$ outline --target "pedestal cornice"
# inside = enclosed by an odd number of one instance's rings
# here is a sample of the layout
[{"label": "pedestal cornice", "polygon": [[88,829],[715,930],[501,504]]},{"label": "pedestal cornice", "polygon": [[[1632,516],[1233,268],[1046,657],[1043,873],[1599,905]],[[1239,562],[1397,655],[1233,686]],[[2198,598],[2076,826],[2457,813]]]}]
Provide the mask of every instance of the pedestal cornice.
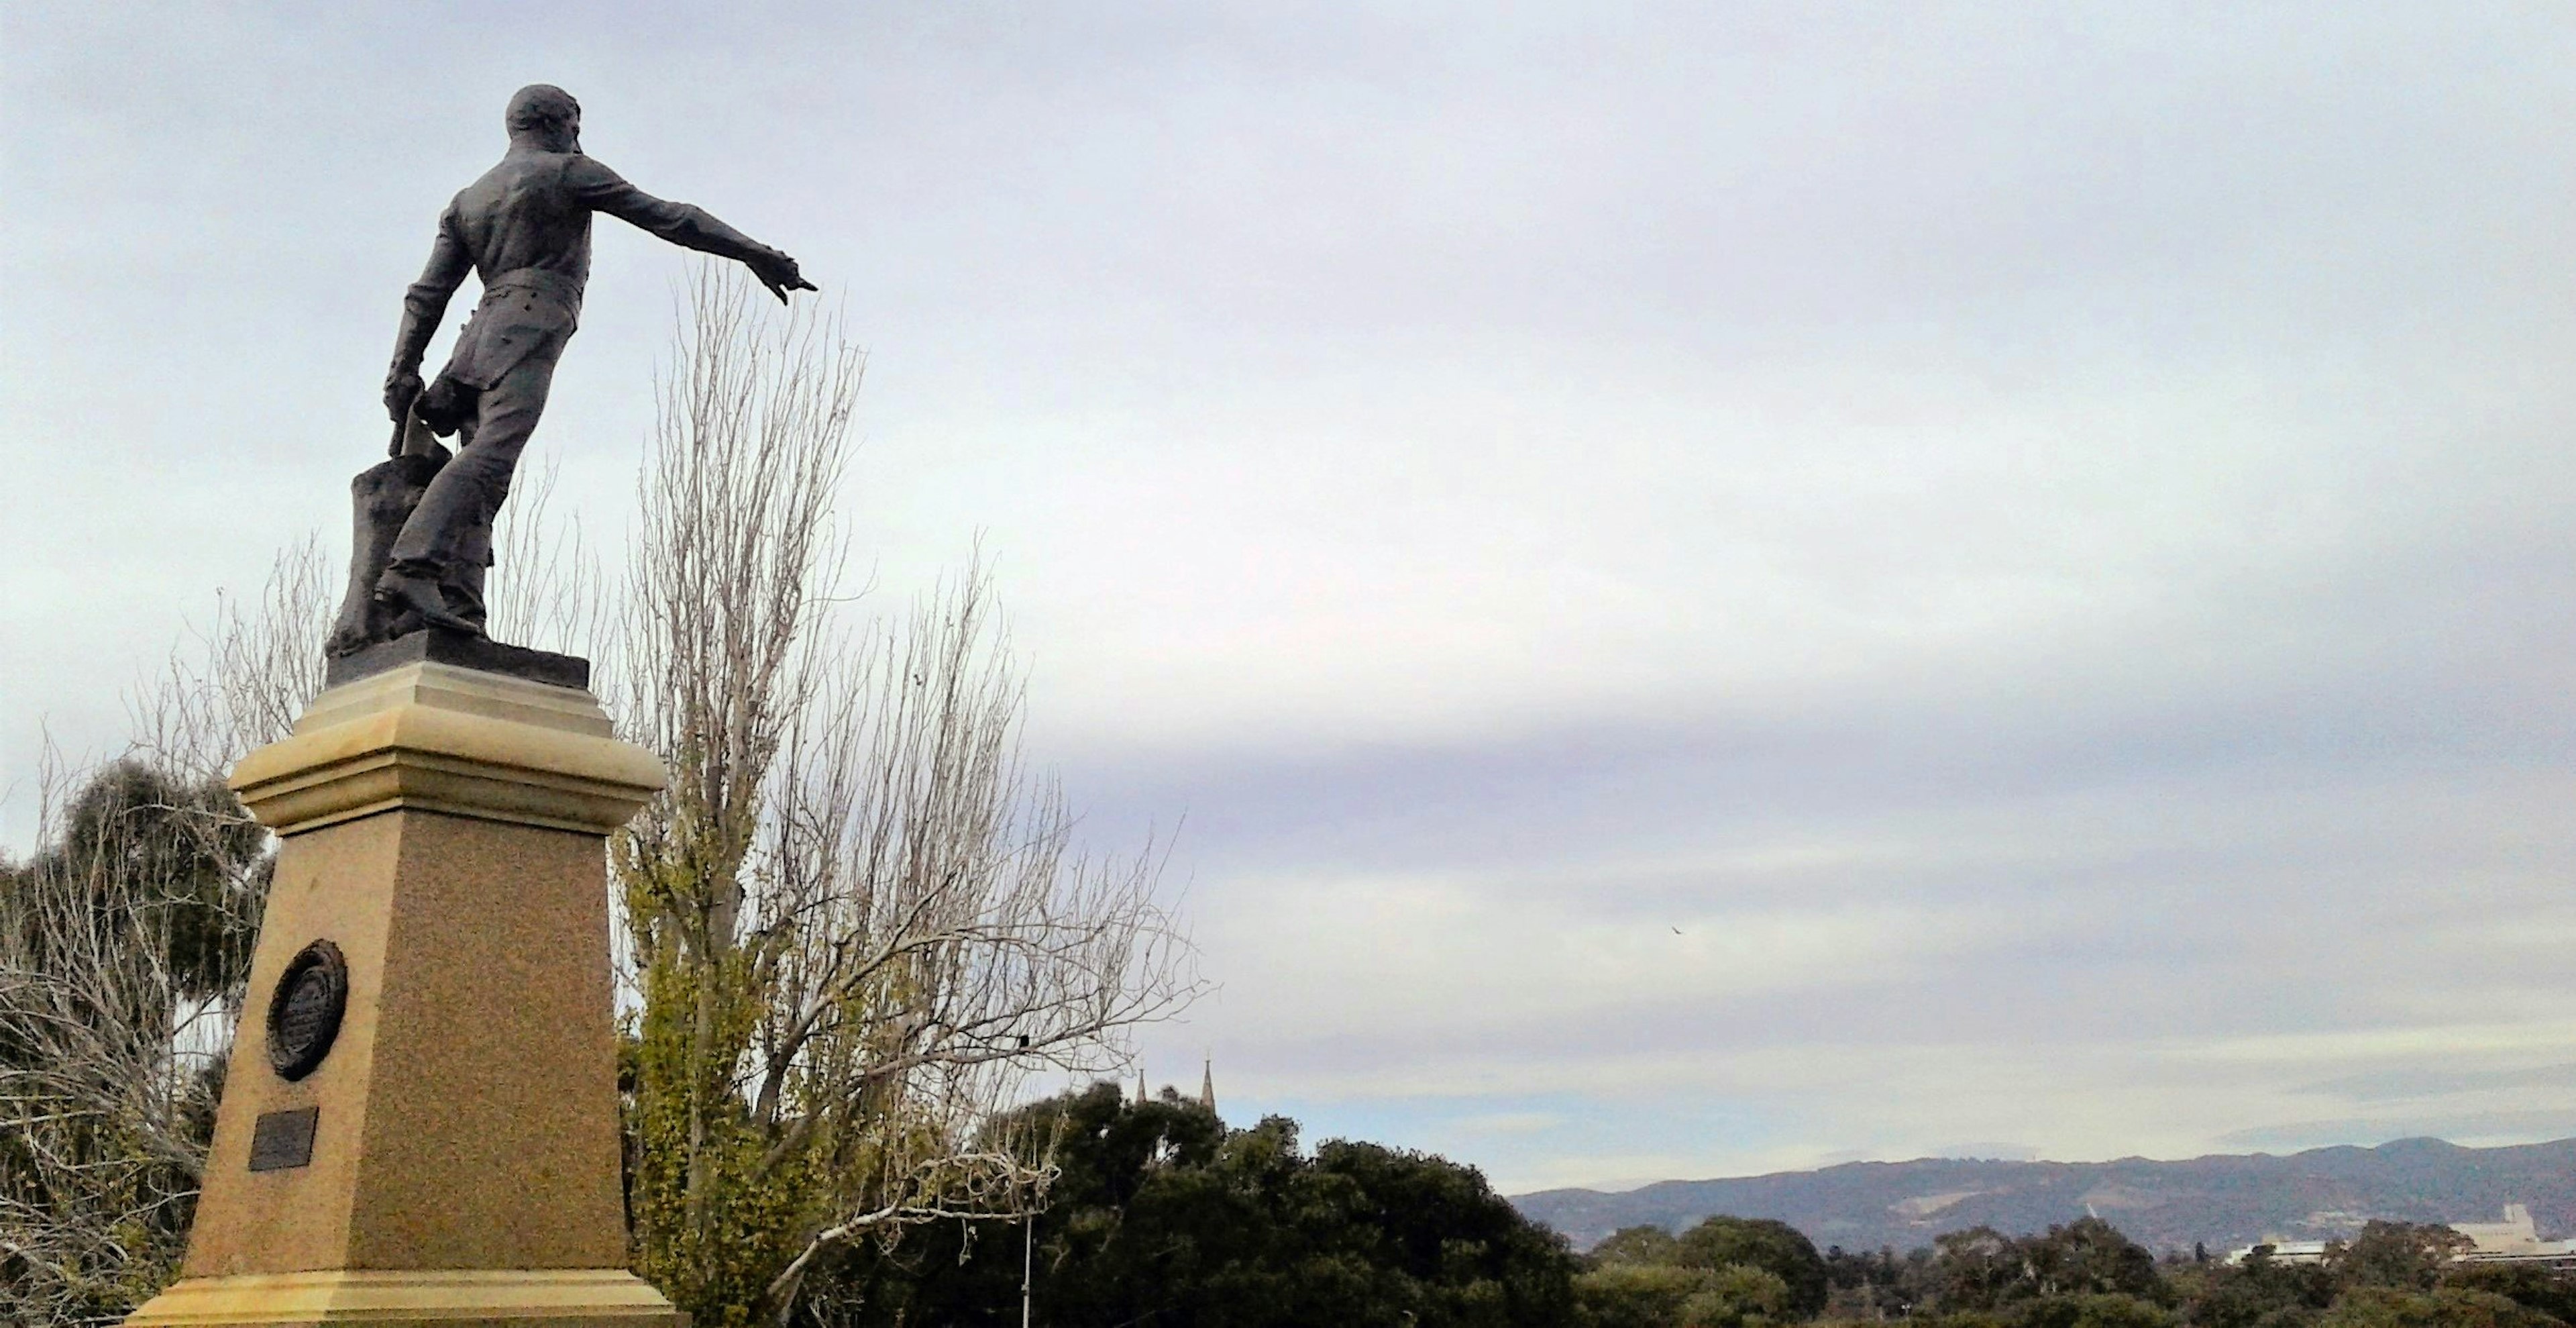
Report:
[{"label": "pedestal cornice", "polygon": [[293,736],[252,753],[236,767],[229,784],[261,823],[286,836],[397,808],[412,808],[506,822],[604,834],[615,831],[668,779],[663,767],[649,752],[619,740],[591,693],[424,661],[325,690],[297,724]]}]

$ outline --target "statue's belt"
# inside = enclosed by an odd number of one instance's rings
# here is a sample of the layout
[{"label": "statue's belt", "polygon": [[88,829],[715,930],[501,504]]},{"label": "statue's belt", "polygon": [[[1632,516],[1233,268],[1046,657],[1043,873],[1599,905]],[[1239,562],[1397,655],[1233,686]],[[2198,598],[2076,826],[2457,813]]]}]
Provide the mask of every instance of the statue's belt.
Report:
[{"label": "statue's belt", "polygon": [[496,296],[517,291],[529,291],[548,295],[577,307],[583,295],[583,284],[580,280],[552,270],[539,268],[521,268],[498,274],[485,283],[483,299],[488,302]]}]

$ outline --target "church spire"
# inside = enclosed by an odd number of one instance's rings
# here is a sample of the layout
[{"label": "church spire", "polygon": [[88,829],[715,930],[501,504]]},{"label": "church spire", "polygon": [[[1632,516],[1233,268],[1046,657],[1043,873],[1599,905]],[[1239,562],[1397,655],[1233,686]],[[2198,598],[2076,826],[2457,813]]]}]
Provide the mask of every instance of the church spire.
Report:
[{"label": "church spire", "polygon": [[1216,1100],[1212,1076],[1212,1057],[1203,1061],[1203,1079],[1199,1097],[1199,1104],[1213,1114],[1216,1109]]}]

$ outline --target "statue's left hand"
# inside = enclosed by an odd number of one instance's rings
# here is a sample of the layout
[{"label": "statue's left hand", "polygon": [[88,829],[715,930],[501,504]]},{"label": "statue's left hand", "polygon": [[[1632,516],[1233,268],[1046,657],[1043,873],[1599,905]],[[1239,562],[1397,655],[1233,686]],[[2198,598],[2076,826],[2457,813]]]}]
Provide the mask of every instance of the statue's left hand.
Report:
[{"label": "statue's left hand", "polygon": [[813,291],[819,289],[802,277],[797,261],[782,252],[771,250],[768,254],[749,263],[755,275],[767,289],[783,303],[788,302],[788,292],[794,290]]},{"label": "statue's left hand", "polygon": [[385,382],[384,402],[390,418],[398,423],[403,421],[423,390],[423,380],[417,372],[404,371],[389,374]]}]

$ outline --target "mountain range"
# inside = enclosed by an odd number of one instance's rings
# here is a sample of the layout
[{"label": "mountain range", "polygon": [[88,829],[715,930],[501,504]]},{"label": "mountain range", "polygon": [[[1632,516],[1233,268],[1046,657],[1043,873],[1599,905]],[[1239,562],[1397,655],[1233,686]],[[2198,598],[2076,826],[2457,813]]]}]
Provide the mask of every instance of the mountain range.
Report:
[{"label": "mountain range", "polygon": [[2317,1240],[2348,1236],[2372,1218],[2418,1222],[2495,1222],[2508,1202],[2526,1204],[2545,1239],[2576,1231],[2576,1140],[2478,1149],[2420,1137],[2372,1147],[2328,1147],[2287,1155],[2207,1156],[2178,1162],[2132,1158],[2096,1163],[1939,1159],[1861,1163],[1743,1178],[1659,1182],[1628,1191],[1550,1190],[1511,1198],[1523,1213],[1586,1248],[1622,1227],[1651,1224],[1677,1231],[1712,1214],[1782,1219],[1822,1247],[1910,1250],[1947,1232],[1985,1225],[2012,1235],[2036,1232],[2092,1213],[2152,1250],[2188,1251],[2197,1241],[2218,1252],[2266,1239]]}]

